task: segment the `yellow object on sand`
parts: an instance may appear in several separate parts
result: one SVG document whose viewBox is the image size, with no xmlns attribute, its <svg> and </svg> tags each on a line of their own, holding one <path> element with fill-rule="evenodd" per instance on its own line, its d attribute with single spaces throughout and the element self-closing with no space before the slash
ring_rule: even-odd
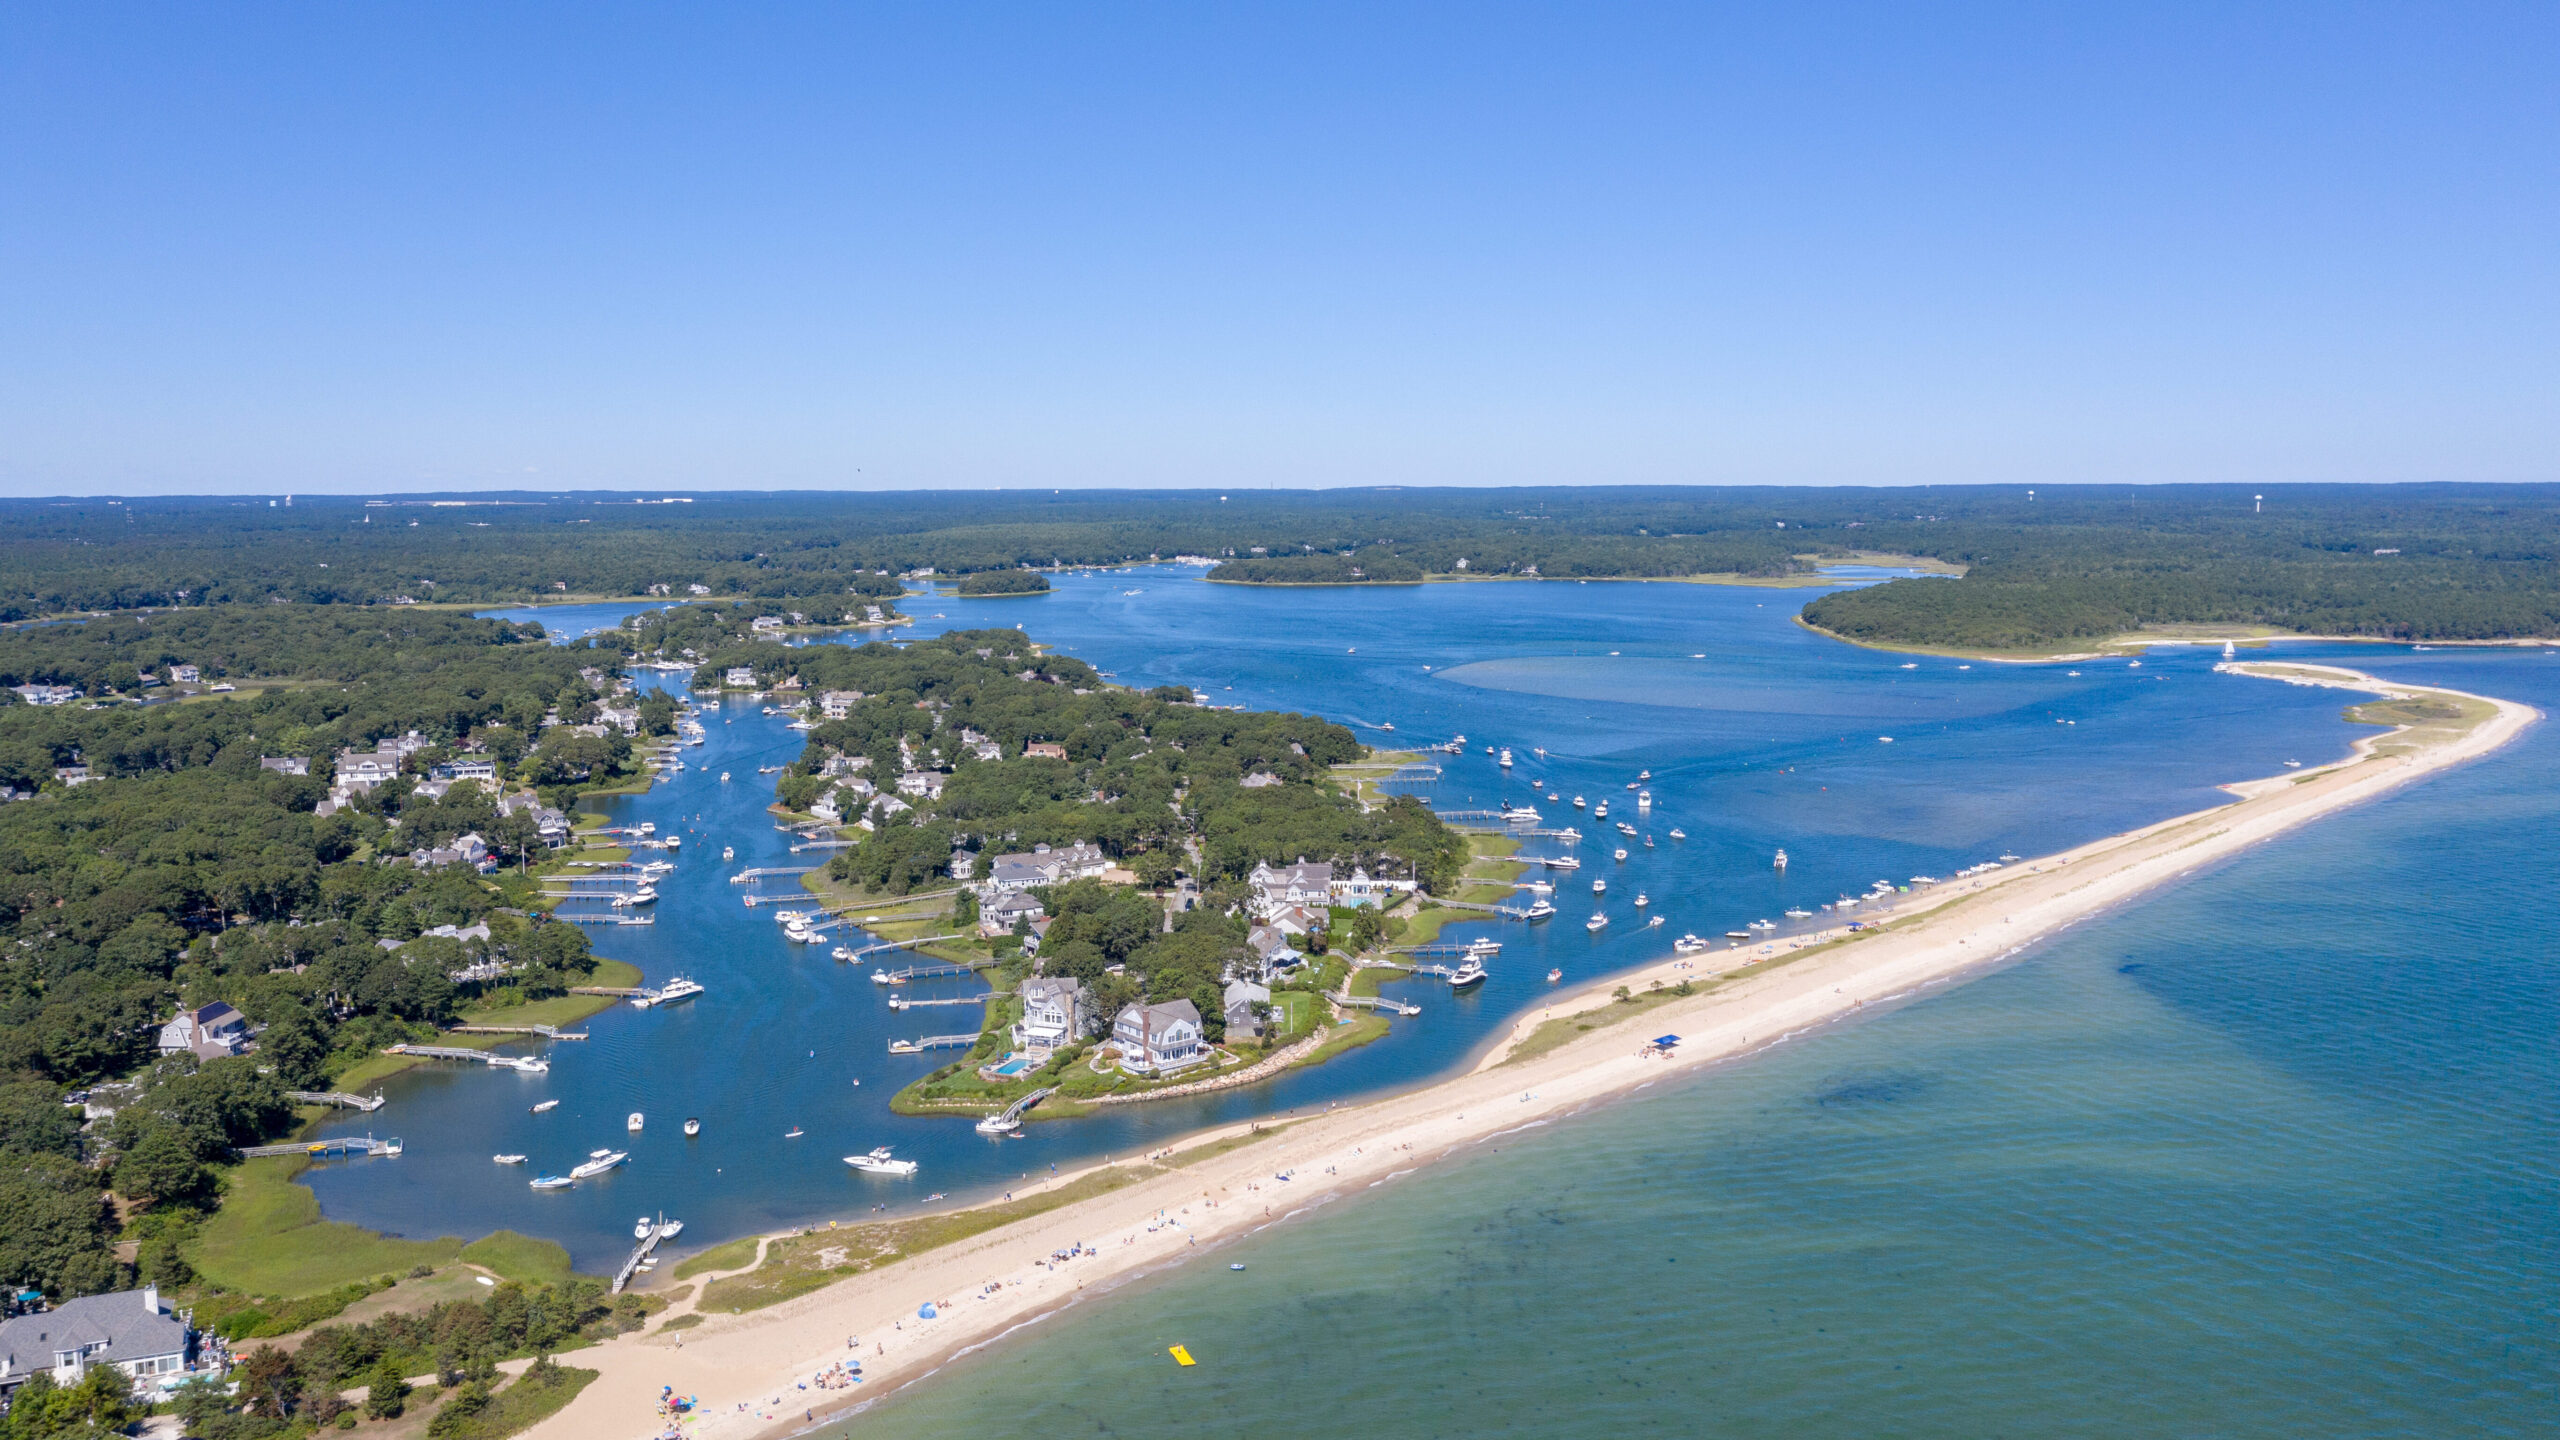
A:
<svg viewBox="0 0 2560 1440">
<path fill-rule="evenodd" d="M 1169 1347 L 1169 1352 L 1176 1361 L 1179 1366 L 1186 1367 L 1194 1366 L 1196 1362 L 1185 1346 L 1177 1344 Z"/>
</svg>

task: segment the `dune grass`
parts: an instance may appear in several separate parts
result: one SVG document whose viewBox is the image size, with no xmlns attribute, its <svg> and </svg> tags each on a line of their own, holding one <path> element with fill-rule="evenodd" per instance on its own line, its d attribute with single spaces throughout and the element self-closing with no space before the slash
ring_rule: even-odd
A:
<svg viewBox="0 0 2560 1440">
<path fill-rule="evenodd" d="M 569 1256 L 561 1244 L 502 1229 L 462 1247 L 459 1257 L 504 1279 L 538 1285 L 565 1283 L 573 1274 Z"/>
<path fill-rule="evenodd" d="M 680 1262 L 672 1271 L 673 1277 L 680 1280 L 711 1271 L 738 1269 L 754 1259 L 758 1240 L 757 1236 L 745 1236 L 707 1249 Z"/>
</svg>

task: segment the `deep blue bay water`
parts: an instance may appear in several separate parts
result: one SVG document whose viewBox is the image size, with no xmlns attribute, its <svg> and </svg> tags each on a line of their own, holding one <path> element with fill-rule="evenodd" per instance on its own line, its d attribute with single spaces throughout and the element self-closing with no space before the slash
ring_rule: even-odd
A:
<svg viewBox="0 0 2560 1440">
<path fill-rule="evenodd" d="M 1323 1384 L 1325 1416 L 1389 1432 L 2536 1434 L 2554 1391 L 2551 901 L 2540 875 L 2556 755 L 2541 729 L 2492 759 L 2319 824 L 2062 935 L 2005 969 L 1410 1178 L 1235 1248 L 1248 1273 L 1201 1266 L 1142 1283 L 955 1367 L 862 1420 L 1163 1433 L 1277 1433 Z M 1679 930 L 1716 931 L 1882 878 L 1941 872 L 2006 849 L 2037 854 L 2216 801 L 2213 785 L 2342 751 L 2341 696 L 2210 674 L 2211 653 L 2158 650 L 2142 664 L 1967 668 L 1838 646 L 1788 623 L 1805 593 L 1662 585 L 1443 586 L 1401 591 L 1240 591 L 1157 570 L 1076 581 L 1039 600 L 911 599 L 917 631 L 1014 622 L 1132 684 L 1193 683 L 1221 702 L 1299 708 L 1429 741 L 1462 729 L 1474 744 L 1427 793 L 1449 808 L 1528 796 L 1527 775 L 1598 798 L 1651 767 L 1658 846 L 1616 866 L 1587 838 L 1582 876 L 1610 875 L 1612 928 L 1593 940 L 1571 890 L 1557 925 L 1500 927 L 1506 948 L 1479 997 L 1411 986 L 1425 1013 L 1343 1060 L 1268 1086 L 1031 1128 L 1014 1143 L 885 1113 L 889 1094 L 933 1060 L 884 1055 L 901 1022 L 865 978 L 739 905 L 729 869 L 789 862 L 754 768 L 796 755 L 799 736 L 731 701 L 684 775 L 613 809 L 684 830 L 687 850 L 650 930 L 599 931 L 599 948 L 662 978 L 683 968 L 713 992 L 673 1012 L 608 1011 L 539 1078 L 442 1068 L 395 1077 L 375 1125 L 410 1141 L 403 1160 L 317 1167 L 310 1177 L 330 1216 L 415 1235 L 514 1228 L 561 1239 L 589 1269 L 610 1262 L 643 1209 L 683 1215 L 691 1242 L 982 1192 L 1049 1163 L 1135 1149 L 1205 1123 L 1428 1082 L 1541 997 L 1549 964 L 1580 981 L 1658 957 Z M 2279 649 L 2553 705 L 2560 659 L 2290 644 Z M 535 1195 L 486 1156 L 523 1149 L 541 1166 L 614 1142 L 628 1109 L 651 1114 L 629 1169 L 565 1194 Z M 883 1142 L 925 1162 L 917 1184 L 855 1178 L 838 1157 Z M 1632 929 L 1639 887 L 1672 922 L 1651 935 Z M 1205 1363 L 1176 1375 L 1162 1347 L 1180 1340 Z M 1479 746 L 1520 752 L 1506 782 Z"/>
</svg>

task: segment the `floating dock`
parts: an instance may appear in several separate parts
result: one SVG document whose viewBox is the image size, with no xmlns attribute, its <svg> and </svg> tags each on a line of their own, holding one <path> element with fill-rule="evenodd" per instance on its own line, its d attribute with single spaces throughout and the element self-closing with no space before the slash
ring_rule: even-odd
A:
<svg viewBox="0 0 2560 1440">
<path fill-rule="evenodd" d="M 323 1141 L 248 1147 L 242 1148 L 238 1153 L 245 1158 L 293 1155 L 317 1158 L 334 1158 L 354 1156 L 376 1156 L 395 1157 L 403 1153 L 403 1143 L 400 1139 L 380 1140 L 367 1135 L 360 1137 L 342 1137 Z"/>
<path fill-rule="evenodd" d="M 382 1096 L 359 1096 L 342 1092 L 286 1091 L 286 1098 L 300 1104 L 324 1105 L 355 1109 L 369 1113 L 381 1108 L 386 1102 Z"/>
<path fill-rule="evenodd" d="M 889 1054 L 905 1054 L 947 1048 L 966 1048 L 974 1045 L 980 1037 L 978 1032 L 922 1037 L 914 1040 L 893 1040 L 888 1043 Z"/>
</svg>

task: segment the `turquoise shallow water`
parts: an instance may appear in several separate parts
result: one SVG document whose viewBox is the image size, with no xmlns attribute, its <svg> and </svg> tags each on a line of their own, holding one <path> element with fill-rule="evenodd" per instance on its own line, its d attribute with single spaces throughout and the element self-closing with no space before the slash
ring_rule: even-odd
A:
<svg viewBox="0 0 2560 1440">
<path fill-rule="evenodd" d="M 826 1434 L 1283 1436 L 1309 1428 L 1377 1436 L 2542 1436 L 2560 1400 L 2560 1055 L 2559 899 L 2547 877 L 2560 805 L 2560 733 L 2544 725 L 2496 757 L 2315 825 L 2066 932 L 2002 969 L 1418 1173 L 1086 1304 L 923 1381 Z M 2560 659 L 2289 646 L 2424 679 L 2560 706 Z M 1192 1371 L 1166 1359 L 1173 1342 L 1201 1357 Z"/>
</svg>

